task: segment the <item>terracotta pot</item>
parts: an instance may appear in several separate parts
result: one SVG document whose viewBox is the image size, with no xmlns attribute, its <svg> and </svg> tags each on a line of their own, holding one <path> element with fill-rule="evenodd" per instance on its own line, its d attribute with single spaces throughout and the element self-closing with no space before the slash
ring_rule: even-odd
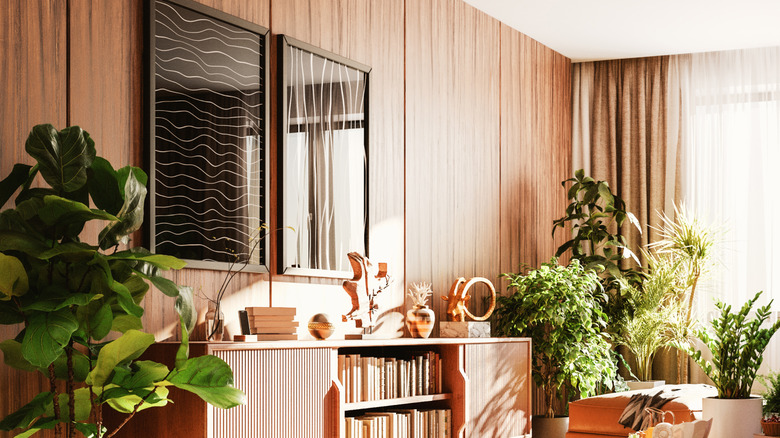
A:
<svg viewBox="0 0 780 438">
<path fill-rule="evenodd" d="M 709 438 L 753 438 L 753 434 L 761 434 L 762 406 L 762 398 L 755 397 L 747 399 L 730 399 L 702 398 L 702 416 L 703 420 L 713 419 L 713 423 Z"/>
<path fill-rule="evenodd" d="M 534 416 L 532 419 L 532 434 L 533 438 L 564 438 L 568 430 L 569 421 L 569 417 L 561 417 L 549 418 L 542 416 Z"/>
<path fill-rule="evenodd" d="M 428 338 L 433 328 L 435 320 L 435 312 L 426 306 L 416 305 L 406 313 L 406 325 L 408 330 L 412 337 L 417 338 Z"/>
</svg>

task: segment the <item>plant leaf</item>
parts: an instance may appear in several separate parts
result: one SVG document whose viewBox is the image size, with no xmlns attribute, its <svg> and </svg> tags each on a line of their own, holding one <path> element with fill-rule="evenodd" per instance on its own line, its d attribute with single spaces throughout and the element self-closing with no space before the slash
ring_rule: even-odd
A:
<svg viewBox="0 0 780 438">
<path fill-rule="evenodd" d="M 23 357 L 21 349 L 22 344 L 14 339 L 8 339 L 0 343 L 0 351 L 2 351 L 4 355 L 4 360 L 5 364 L 13 368 L 28 371 L 36 371 L 38 368 L 33 365 Z"/>
<path fill-rule="evenodd" d="M 137 180 L 134 173 L 130 172 L 124 187 L 124 202 L 121 209 L 117 214 L 118 220 L 106 226 L 101 232 L 99 238 L 99 245 L 102 249 L 106 249 L 121 243 L 127 243 L 129 234 L 139 229 L 143 222 L 144 216 L 144 202 L 147 192 L 147 188 Z"/>
<path fill-rule="evenodd" d="M 121 333 L 125 333 L 130 330 L 140 330 L 144 327 L 140 318 L 132 315 L 127 314 L 123 314 L 114 316 L 111 329 L 112 331 L 116 331 Z"/>
<path fill-rule="evenodd" d="M 23 296 L 29 289 L 28 276 L 25 268 L 21 261 L 15 257 L 0 253 L 0 300 L 9 300 L 14 296 Z"/>
<path fill-rule="evenodd" d="M 185 286 L 178 286 L 178 295 L 176 299 L 175 306 L 176 311 L 179 313 L 181 322 L 186 328 L 188 333 L 193 330 L 197 320 L 197 312 L 195 309 L 193 291 L 191 287 Z"/>
<path fill-rule="evenodd" d="M 90 167 L 96 155 L 94 142 L 86 131 L 77 126 L 68 127 L 58 132 L 51 124 L 38 125 L 33 128 L 25 144 L 25 150 L 38 161 L 40 173 L 48 184 L 54 189 L 61 192 L 73 192 L 84 186 L 87 180 L 87 174 L 86 169 Z"/>
<path fill-rule="evenodd" d="M 45 411 L 47 404 L 51 404 L 53 399 L 52 393 L 48 392 L 42 392 L 37 395 L 29 402 L 17 411 L 5 417 L 0 423 L 0 430 L 9 431 L 18 428 L 26 429 L 31 425 L 34 420 L 42 415 Z"/>
<path fill-rule="evenodd" d="M 22 343 L 22 352 L 25 359 L 35 366 L 44 369 L 61 356 L 72 335 L 78 328 L 78 322 L 69 309 L 62 309 L 57 311 L 48 313 L 35 313 L 28 317 L 28 323 Z"/>
<path fill-rule="evenodd" d="M 19 163 L 15 164 L 10 174 L 0 182 L 0 208 L 8 201 L 15 191 L 27 181 L 32 166 Z"/>
<path fill-rule="evenodd" d="M 241 391 L 233 387 L 233 373 L 228 364 L 218 357 L 211 355 L 206 355 L 188 359 L 181 368 L 174 369 L 168 379 L 169 382 L 178 388 L 192 392 L 211 405 L 225 409 L 246 403 L 246 395 Z"/>
<path fill-rule="evenodd" d="M 109 382 L 109 379 L 115 367 L 123 362 L 137 358 L 151 345 L 155 342 L 153 335 L 134 330 L 128 330 L 119 338 L 107 344 L 100 350 L 95 367 L 89 375 L 87 379 L 88 384 L 95 386 L 101 386 Z"/>
<path fill-rule="evenodd" d="M 65 226 L 74 223 L 82 223 L 91 220 L 101 220 L 114 221 L 118 219 L 114 216 L 101 210 L 91 209 L 82 203 L 57 196 L 49 195 L 43 198 L 44 203 L 43 207 L 39 210 L 38 214 L 42 221 L 48 226 L 56 225 L 59 226 Z"/>
<path fill-rule="evenodd" d="M 96 157 L 88 171 L 88 184 L 89 192 L 96 207 L 100 209 L 104 210 L 113 215 L 117 215 L 122 207 L 123 203 L 123 196 L 120 189 L 117 173 L 113 168 L 109 161 L 101 157 Z"/>
</svg>

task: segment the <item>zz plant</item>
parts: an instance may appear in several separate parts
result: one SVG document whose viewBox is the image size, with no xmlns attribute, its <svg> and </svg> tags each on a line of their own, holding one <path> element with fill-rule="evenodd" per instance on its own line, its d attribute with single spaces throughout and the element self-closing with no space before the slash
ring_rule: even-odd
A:
<svg viewBox="0 0 780 438">
<path fill-rule="evenodd" d="M 738 312 L 732 313 L 731 306 L 717 301 L 716 306 L 720 311 L 719 317 L 712 322 L 713 335 L 701 328 L 696 334 L 710 350 L 713 356 L 711 362 L 703 358 L 701 350 L 694 350 L 690 343 L 676 343 L 677 347 L 689 354 L 714 383 L 720 399 L 739 399 L 750 398 L 752 386 L 763 359 L 763 353 L 771 338 L 780 327 L 780 320 L 765 329 L 760 326 L 769 318 L 772 301 L 768 304 L 757 309 L 753 318 L 748 319 L 753 306 L 762 293 L 758 292 L 754 297 L 746 302 Z"/>
<path fill-rule="evenodd" d="M 574 388 L 583 397 L 594 395 L 598 385 L 612 388 L 617 369 L 609 343 L 602 332 L 607 323 L 607 317 L 603 312 L 599 303 L 604 293 L 595 271 L 584 269 L 576 258 L 567 266 L 560 266 L 554 257 L 551 262 L 525 274 L 503 274 L 511 280 L 508 288 L 512 295 L 499 297 L 496 312 L 497 332 L 506 336 L 524 336 L 532 338 L 532 375 L 537 385 L 543 390 L 547 410 L 546 417 L 555 417 L 554 401 L 563 399 L 564 394 L 571 395 Z"/>
<path fill-rule="evenodd" d="M 87 437 L 111 437 L 118 429 L 107 431 L 102 419 L 105 405 L 127 415 L 123 425 L 138 411 L 167 404 L 170 386 L 193 392 L 216 407 L 229 408 L 244 402 L 245 394 L 233 387 L 232 369 L 216 356 L 188 357 L 188 333 L 195 321 L 191 288 L 179 286 L 158 274 L 163 270 L 182 268 L 185 263 L 173 257 L 153 254 L 144 248 L 118 249 L 142 223 L 147 176 L 141 169 L 130 166 L 115 170 L 108 161 L 96 155 L 95 145 L 88 133 L 75 126 L 58 131 L 51 125 L 35 125 L 24 146 L 36 165 L 16 164 L 8 177 L 0 183 L 0 205 L 6 204 L 16 192 L 15 207 L 0 212 L 0 324 L 20 326 L 19 334 L 0 343 L 5 363 L 10 367 L 43 374 L 51 387 L 0 422 L 0 430 L 22 429 L 16 437 L 26 437 L 46 429 L 54 429 L 55 437 L 75 437 L 78 432 Z M 172 369 L 160 363 L 137 359 L 155 340 L 153 335 L 142 332 L 142 300 L 149 289 L 149 283 L 175 300 L 180 316 L 183 342 Z M 107 221 L 94 246 L 79 238 L 87 221 Z M 38 174 L 49 187 L 32 187 Z"/>
</svg>

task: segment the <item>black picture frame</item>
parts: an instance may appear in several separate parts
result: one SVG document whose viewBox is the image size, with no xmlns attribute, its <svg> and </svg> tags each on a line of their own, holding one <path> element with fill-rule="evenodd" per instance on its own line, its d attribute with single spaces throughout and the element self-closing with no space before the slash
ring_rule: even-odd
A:
<svg viewBox="0 0 780 438">
<path fill-rule="evenodd" d="M 277 165 L 278 195 L 277 216 L 279 225 L 286 228 L 292 226 L 295 230 L 282 229 L 278 243 L 277 260 L 279 274 L 332 278 L 352 278 L 354 274 L 350 269 L 347 252 L 355 250 L 363 255 L 368 256 L 369 240 L 369 139 L 370 128 L 369 124 L 370 78 L 371 67 L 361 63 L 330 52 L 286 35 L 278 35 L 277 40 L 278 54 L 277 58 L 278 96 L 278 115 L 277 138 L 278 144 Z M 286 153 L 289 147 L 288 138 L 290 123 L 289 105 L 291 92 L 289 74 L 291 49 L 324 61 L 333 63 L 355 71 L 361 76 L 363 90 L 362 105 L 362 119 L 351 122 L 353 128 L 358 124 L 363 131 L 362 140 L 363 165 L 362 176 L 362 231 L 360 235 L 362 242 L 361 248 L 350 248 L 340 251 L 331 251 L 331 258 L 338 261 L 340 269 L 324 268 L 320 266 L 303 266 L 289 262 L 290 256 L 289 243 L 306 231 L 285 219 L 286 213 L 292 207 L 286 203 L 285 195 L 299 188 L 291 189 L 288 185 L 288 161 Z M 316 237 L 311 237 L 308 241 L 321 241 Z"/>
<path fill-rule="evenodd" d="M 270 35 L 268 29 L 190 0 L 148 0 L 146 10 L 146 99 L 145 136 L 147 140 L 147 164 L 149 171 L 149 193 L 147 204 L 147 242 L 152 252 L 180 257 L 192 268 L 226 270 L 236 263 L 247 261 L 244 272 L 269 272 L 269 240 L 265 226 L 269 221 L 270 180 L 269 176 L 269 57 Z"/>
</svg>

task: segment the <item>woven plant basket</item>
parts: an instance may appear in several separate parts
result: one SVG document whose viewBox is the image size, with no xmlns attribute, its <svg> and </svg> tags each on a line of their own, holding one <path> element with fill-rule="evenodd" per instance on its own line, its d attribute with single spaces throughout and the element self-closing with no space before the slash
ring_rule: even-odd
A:
<svg viewBox="0 0 780 438">
<path fill-rule="evenodd" d="M 780 436 L 780 422 L 767 422 L 762 419 L 761 424 L 764 435 L 771 437 L 776 437 Z"/>
</svg>

